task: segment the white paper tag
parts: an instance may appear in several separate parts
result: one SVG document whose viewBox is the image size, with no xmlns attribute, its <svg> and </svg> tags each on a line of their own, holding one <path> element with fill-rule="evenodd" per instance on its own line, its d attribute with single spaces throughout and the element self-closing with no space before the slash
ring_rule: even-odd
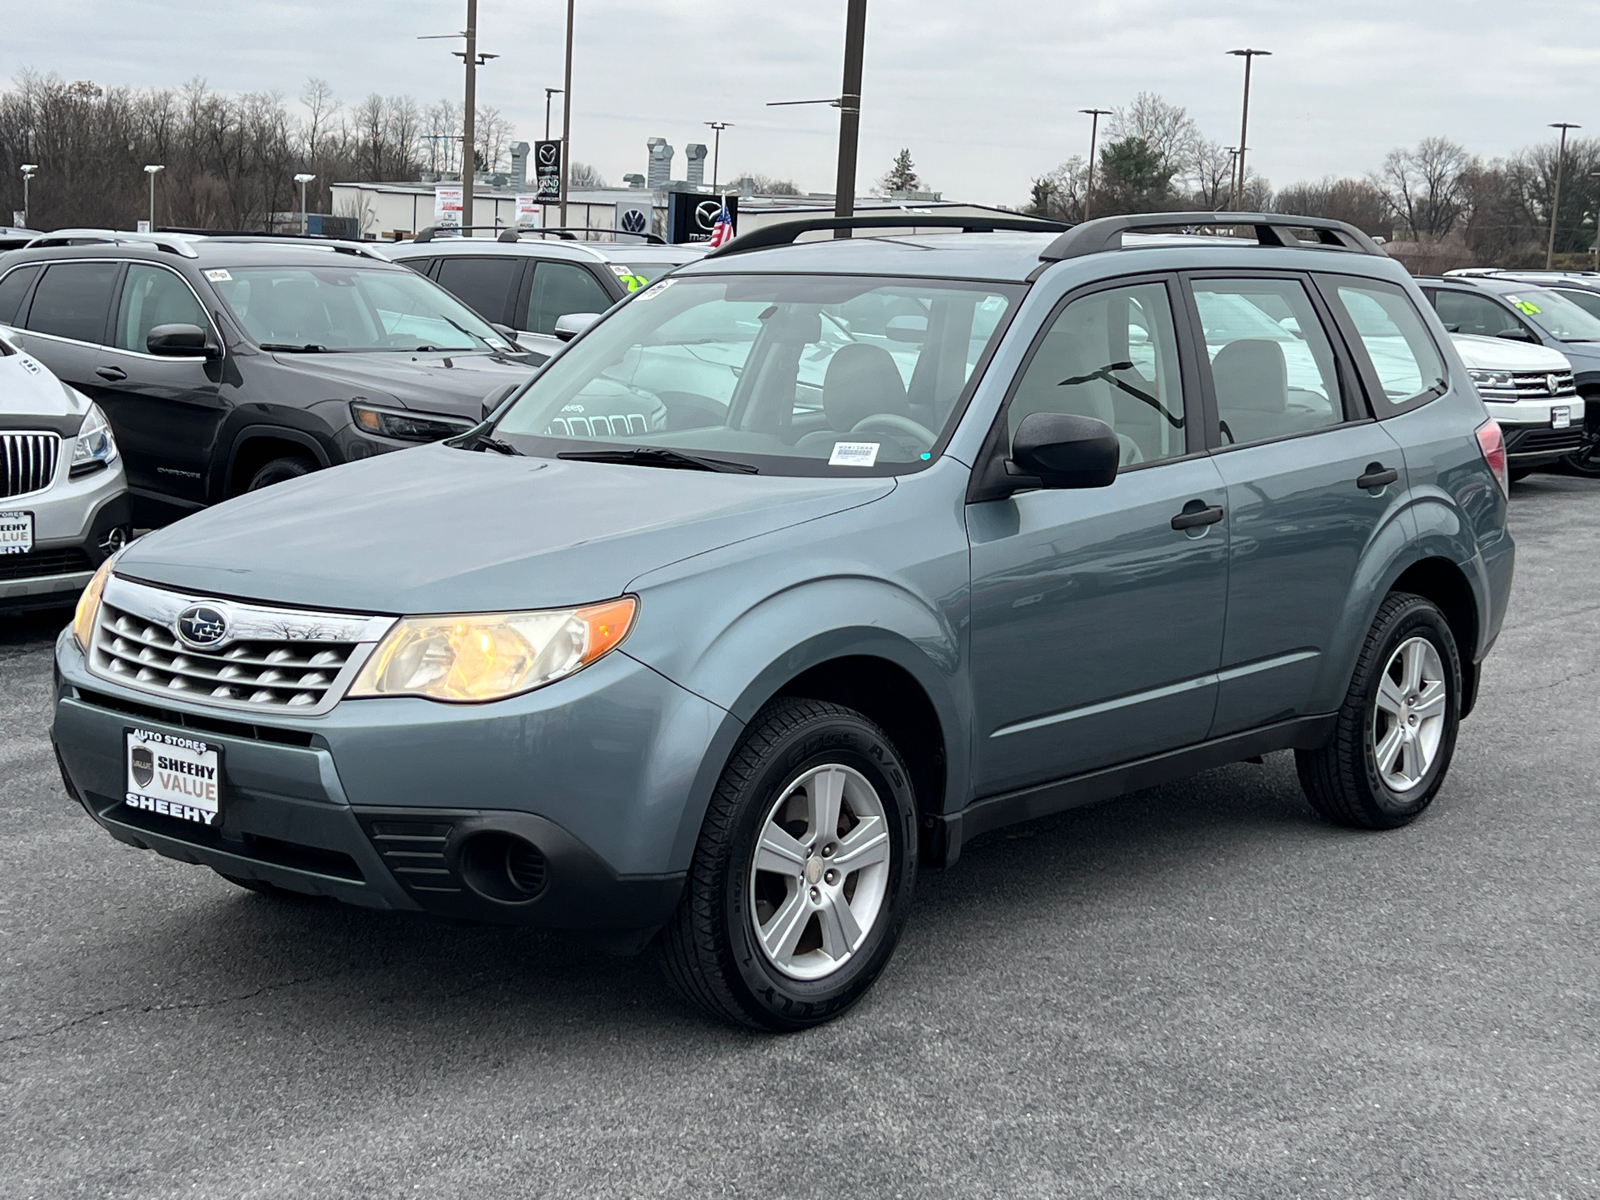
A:
<svg viewBox="0 0 1600 1200">
<path fill-rule="evenodd" d="M 869 468 L 874 466 L 880 449 L 880 443 L 853 442 L 836 442 L 827 465 L 839 467 L 854 467 Z"/>
<path fill-rule="evenodd" d="M 635 302 L 642 302 L 650 300 L 658 296 L 677 281 L 669 278 L 662 280 L 635 296 Z"/>
<path fill-rule="evenodd" d="M 206 279 L 212 282 L 230 282 L 232 279 L 230 272 L 225 269 L 208 269 L 203 272 Z"/>
</svg>

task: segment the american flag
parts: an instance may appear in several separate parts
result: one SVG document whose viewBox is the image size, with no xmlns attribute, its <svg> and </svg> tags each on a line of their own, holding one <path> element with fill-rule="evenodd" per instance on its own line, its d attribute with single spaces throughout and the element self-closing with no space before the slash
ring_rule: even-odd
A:
<svg viewBox="0 0 1600 1200">
<path fill-rule="evenodd" d="M 717 249 L 729 242 L 735 237 L 732 217 L 724 201 L 715 222 L 709 244 L 711 249 Z"/>
</svg>

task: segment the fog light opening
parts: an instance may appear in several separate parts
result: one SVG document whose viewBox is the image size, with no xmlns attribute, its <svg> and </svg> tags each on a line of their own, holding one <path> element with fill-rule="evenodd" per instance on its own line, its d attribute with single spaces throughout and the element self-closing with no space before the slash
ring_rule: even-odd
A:
<svg viewBox="0 0 1600 1200">
<path fill-rule="evenodd" d="M 473 891 L 486 898 L 502 903 L 522 903 L 534 899 L 544 890 L 548 875 L 546 859 L 539 849 L 521 837 L 501 832 L 482 832 L 474 835 L 463 844 L 460 853 L 460 876 Z"/>
</svg>

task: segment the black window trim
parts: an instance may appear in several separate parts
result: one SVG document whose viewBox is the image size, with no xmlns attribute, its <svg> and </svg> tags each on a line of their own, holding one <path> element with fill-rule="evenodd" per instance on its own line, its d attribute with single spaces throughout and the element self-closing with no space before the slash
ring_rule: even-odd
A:
<svg viewBox="0 0 1600 1200">
<path fill-rule="evenodd" d="M 1453 377 L 1450 357 L 1439 343 L 1435 330 L 1429 323 L 1428 315 L 1442 328 L 1437 312 L 1425 295 L 1421 309 L 1400 282 L 1375 277 L 1337 272 L 1312 272 L 1312 279 L 1323 298 L 1355 363 L 1374 418 L 1381 421 L 1413 411 L 1433 402 L 1456 388 L 1457 382 Z M 1400 406 L 1389 401 L 1365 345 L 1337 294 L 1337 289 L 1344 280 L 1365 286 L 1380 285 L 1395 288 L 1410 300 L 1424 332 L 1438 357 L 1445 391 L 1430 394 L 1427 390 Z"/>
<path fill-rule="evenodd" d="M 7 323 L 8 327 L 21 332 L 26 332 L 24 323 L 31 305 L 33 293 L 39 280 L 43 277 L 45 267 L 49 265 L 48 261 L 35 260 L 19 263 L 0 274 L 0 283 L 18 271 L 32 269 L 36 272 L 27 285 L 22 296 L 19 300 L 17 309 L 12 322 Z"/>
</svg>

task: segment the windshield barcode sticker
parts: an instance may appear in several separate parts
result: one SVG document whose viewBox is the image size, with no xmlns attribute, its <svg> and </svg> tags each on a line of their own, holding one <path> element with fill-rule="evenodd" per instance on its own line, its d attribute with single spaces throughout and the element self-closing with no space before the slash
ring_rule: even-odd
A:
<svg viewBox="0 0 1600 1200">
<path fill-rule="evenodd" d="M 208 269 L 203 272 L 204 276 L 208 281 L 215 282 L 230 282 L 232 279 L 230 272 L 225 269 Z"/>
<path fill-rule="evenodd" d="M 829 466 L 850 467 L 862 467 L 869 468 L 874 466 L 880 449 L 880 443 L 853 442 L 836 442 L 829 460 Z"/>
</svg>

